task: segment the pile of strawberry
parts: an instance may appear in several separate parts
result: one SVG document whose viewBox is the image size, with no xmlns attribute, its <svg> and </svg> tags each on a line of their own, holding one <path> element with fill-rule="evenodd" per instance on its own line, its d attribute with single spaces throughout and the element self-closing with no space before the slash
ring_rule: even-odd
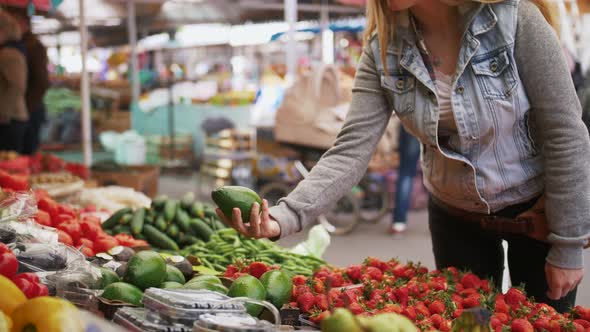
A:
<svg viewBox="0 0 590 332">
<path fill-rule="evenodd" d="M 481 279 L 472 273 L 461 272 L 454 268 L 431 271 L 419 264 L 403 264 L 396 260 L 385 262 L 369 257 L 363 264 L 350 266 L 344 269 L 321 268 L 312 277 L 296 276 L 293 279 L 294 286 L 291 305 L 309 315 L 312 321 L 317 322 L 328 316 L 330 310 L 337 307 L 344 307 L 359 315 L 371 315 L 389 312 L 401 314 L 411 319 L 423 331 L 450 331 L 453 320 L 461 315 L 464 309 L 480 307 L 486 308 L 492 311 L 491 324 L 494 331 L 590 331 L 590 310 L 578 306 L 570 313 L 562 315 L 546 304 L 536 303 L 519 288 L 512 288 L 505 294 L 497 293 L 490 281 Z"/>
<path fill-rule="evenodd" d="M 223 275 L 224 277 L 232 279 L 236 279 L 242 276 L 246 275 L 250 275 L 260 279 L 261 276 L 268 271 L 272 270 L 276 270 L 280 269 L 280 265 L 269 265 L 262 262 L 247 260 L 237 260 L 232 264 L 228 265 Z"/>
<path fill-rule="evenodd" d="M 47 193 L 39 190 L 35 192 L 37 198 L 38 210 L 34 218 L 37 223 L 46 226 L 56 228 L 59 236 L 59 242 L 77 248 L 88 257 L 92 257 L 97 253 L 106 252 L 112 248 L 119 245 L 131 247 L 138 246 L 148 246 L 146 241 L 134 239 L 131 235 L 123 234 L 118 234 L 114 236 L 110 236 L 103 231 L 100 219 L 90 214 L 92 212 L 96 212 L 96 208 L 91 206 L 87 207 L 82 210 L 73 208 L 67 205 L 59 204 L 47 195 Z"/>
</svg>

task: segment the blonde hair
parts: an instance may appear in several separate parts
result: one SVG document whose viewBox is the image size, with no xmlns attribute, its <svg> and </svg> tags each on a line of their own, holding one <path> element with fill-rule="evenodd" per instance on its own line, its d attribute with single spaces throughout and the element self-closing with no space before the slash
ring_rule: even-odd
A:
<svg viewBox="0 0 590 332">
<path fill-rule="evenodd" d="M 378 42 L 382 59 L 386 57 L 386 51 L 388 43 L 393 36 L 393 13 L 388 4 L 389 0 L 367 0 L 366 12 L 367 22 L 367 26 L 364 38 L 366 43 L 376 31 L 377 34 Z M 553 21 L 550 9 L 546 2 L 543 0 L 526 0 L 530 1 L 539 8 L 549 24 L 553 25 Z M 504 1 L 502 0 L 464 0 L 467 1 L 472 1 L 484 3 L 496 3 Z"/>
<path fill-rule="evenodd" d="M 0 31 L 4 32 L 7 40 L 20 40 L 22 36 L 22 33 L 18 23 L 15 18 L 4 10 L 0 9 Z"/>
</svg>

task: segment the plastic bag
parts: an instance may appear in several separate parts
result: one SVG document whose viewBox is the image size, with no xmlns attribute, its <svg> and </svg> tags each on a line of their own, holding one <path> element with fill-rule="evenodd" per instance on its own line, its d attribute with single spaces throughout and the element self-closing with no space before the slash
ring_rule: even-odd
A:
<svg viewBox="0 0 590 332">
<path fill-rule="evenodd" d="M 113 186 L 99 188 L 85 189 L 80 193 L 78 200 L 81 205 L 93 205 L 100 209 L 106 209 L 112 212 L 114 212 L 126 207 L 137 208 L 144 207 L 149 208 L 152 200 L 142 193 L 138 192 L 131 188 L 114 186 Z"/>
<path fill-rule="evenodd" d="M 310 229 L 307 240 L 297 245 L 289 251 L 293 253 L 304 255 L 309 255 L 317 258 L 321 258 L 330 244 L 331 238 L 327 230 L 322 225 L 318 224 Z"/>
<path fill-rule="evenodd" d="M 0 222 L 17 221 L 24 221 L 34 216 L 37 212 L 37 202 L 33 192 L 29 191 L 30 192 L 19 192 L 8 194 L 0 199 Z"/>
</svg>

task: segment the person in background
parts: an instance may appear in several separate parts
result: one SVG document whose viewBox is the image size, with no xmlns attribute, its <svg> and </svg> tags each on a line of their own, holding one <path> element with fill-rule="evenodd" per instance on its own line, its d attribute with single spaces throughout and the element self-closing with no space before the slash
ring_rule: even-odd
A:
<svg viewBox="0 0 590 332">
<path fill-rule="evenodd" d="M 21 32 L 17 22 L 8 14 L 0 9 L 0 124 L 0 151 L 14 151 L 18 152 L 22 149 L 28 117 L 25 101 L 25 97 L 27 81 L 27 70 L 24 46 L 19 41 L 21 38 Z"/>
<path fill-rule="evenodd" d="M 407 228 L 407 215 L 410 207 L 415 178 L 417 174 L 417 166 L 420 155 L 420 144 L 418 140 L 412 136 L 400 125 L 399 142 L 399 152 L 400 162 L 398 170 L 398 178 L 396 184 L 395 201 L 393 213 L 393 221 L 390 232 L 394 234 L 399 234 L 405 232 Z"/>
<path fill-rule="evenodd" d="M 28 72 L 26 98 L 26 102 L 29 118 L 21 153 L 28 155 L 34 154 L 39 149 L 41 127 L 46 118 L 46 109 L 43 100 L 45 94 L 49 87 L 48 59 L 46 48 L 31 30 L 31 22 L 25 11 L 21 9 L 14 9 L 10 8 L 9 11 L 17 21 L 23 34 L 22 41 L 25 47 Z"/>
</svg>

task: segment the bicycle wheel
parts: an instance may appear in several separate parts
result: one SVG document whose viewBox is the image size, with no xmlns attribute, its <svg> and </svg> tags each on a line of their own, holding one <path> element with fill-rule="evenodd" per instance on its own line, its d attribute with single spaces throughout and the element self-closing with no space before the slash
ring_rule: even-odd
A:
<svg viewBox="0 0 590 332">
<path fill-rule="evenodd" d="M 359 184 L 360 192 L 359 194 L 361 203 L 359 216 L 362 221 L 376 223 L 380 222 L 386 215 L 390 213 L 393 202 L 392 203 L 393 198 L 388 189 L 387 184 L 381 176 L 366 176 Z"/>
<path fill-rule="evenodd" d="M 353 193 L 349 193 L 342 198 L 325 214 L 319 217 L 318 218 L 318 222 L 325 226 L 328 232 L 335 235 L 344 235 L 350 233 L 357 225 L 360 218 L 360 203 L 357 197 Z"/>
<path fill-rule="evenodd" d="M 269 206 L 273 206 L 277 204 L 279 199 L 284 197 L 288 195 L 292 189 L 292 187 L 284 183 L 278 182 L 271 182 L 264 185 L 260 188 L 259 193 L 260 197 L 268 201 Z"/>
</svg>

